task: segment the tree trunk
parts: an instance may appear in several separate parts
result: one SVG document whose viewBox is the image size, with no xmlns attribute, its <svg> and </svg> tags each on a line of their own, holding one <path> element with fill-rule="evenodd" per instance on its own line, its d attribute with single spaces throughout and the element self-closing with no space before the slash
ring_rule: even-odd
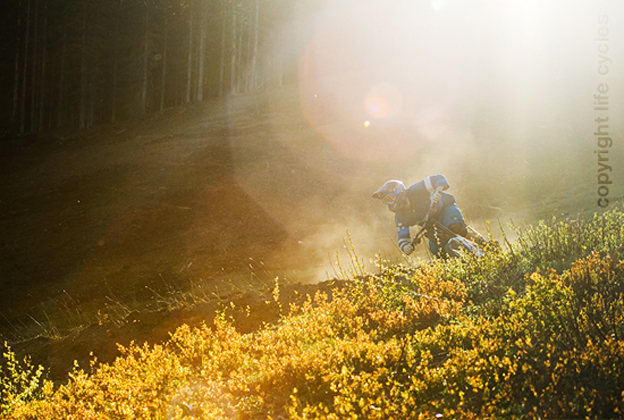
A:
<svg viewBox="0 0 624 420">
<path fill-rule="evenodd" d="M 88 87 L 89 92 L 88 105 L 87 127 L 90 128 L 95 124 L 96 98 L 97 98 L 95 81 L 92 79 L 90 79 Z"/>
<path fill-rule="evenodd" d="M 22 83 L 22 92 L 20 123 L 20 133 L 24 135 L 26 128 L 26 99 L 28 60 L 30 30 L 31 4 L 32 0 L 28 0 L 27 12 L 26 17 L 26 32 L 24 44 L 24 61 Z"/>
<path fill-rule="evenodd" d="M 241 26 L 241 34 L 246 34 L 246 48 L 244 49 L 245 57 L 246 68 L 244 74 L 244 91 L 247 92 L 251 90 L 251 86 L 252 70 L 251 61 L 253 53 L 253 29 L 254 31 L 253 25 L 254 21 L 253 17 L 254 9 L 250 6 L 247 13 L 247 17 L 246 22 L 248 22 L 248 27 Z M 241 41 L 241 48 L 242 46 L 242 39 Z M 243 54 L 241 51 L 241 55 Z"/>
<path fill-rule="evenodd" d="M 237 76 L 235 81 L 236 85 L 235 90 L 236 94 L 241 92 L 241 85 L 244 73 L 241 72 L 244 61 L 243 60 L 243 54 L 244 50 L 243 46 L 244 30 L 244 25 L 243 12 L 241 11 L 241 17 L 238 21 L 240 26 L 237 31 L 237 38 L 236 43 L 237 45 L 236 50 L 237 56 L 236 60 L 237 64 Z"/>
<path fill-rule="evenodd" d="M 257 61 L 259 41 L 259 0 L 256 0 L 255 3 L 254 13 L 253 28 L 253 48 L 252 55 L 250 89 L 254 90 L 258 89 L 258 80 Z"/>
<path fill-rule="evenodd" d="M 81 37 L 81 61 L 80 68 L 81 72 L 80 77 L 80 90 L 79 113 L 79 129 L 83 129 L 87 127 L 88 95 L 87 74 L 86 75 L 87 67 L 87 50 L 86 46 L 87 42 L 87 0 L 83 0 L 82 32 Z"/>
<path fill-rule="evenodd" d="M 65 108 L 64 110 L 65 105 L 64 98 L 65 100 L 66 78 L 65 76 L 66 72 L 66 61 L 67 39 L 67 30 L 65 27 L 63 30 L 63 36 L 61 49 L 59 81 L 58 95 L 57 106 L 57 127 L 61 127 L 64 122 Z"/>
<path fill-rule="evenodd" d="M 116 123 L 118 116 L 118 106 L 119 84 L 119 47 L 121 40 L 121 26 L 120 19 L 116 19 L 113 24 L 113 56 L 112 77 L 111 110 L 111 123 Z M 117 0 L 117 12 L 118 16 L 121 16 L 123 12 L 122 4 L 122 0 Z"/>
<path fill-rule="evenodd" d="M 41 64 L 40 87 L 39 110 L 38 126 L 40 131 L 44 130 L 46 128 L 45 119 L 46 90 L 47 86 L 46 83 L 47 43 L 48 21 L 48 1 L 44 0 L 44 8 L 42 44 Z"/>
<path fill-rule="evenodd" d="M 18 13 L 17 17 L 18 21 L 17 31 L 16 46 L 15 58 L 14 75 L 13 98 L 12 121 L 15 128 L 18 122 L 17 119 L 18 115 L 19 103 L 19 95 L 20 69 L 21 41 L 22 19 L 21 14 L 22 10 L 22 4 L 21 0 L 20 0 L 18 4 Z"/>
<path fill-rule="evenodd" d="M 191 97 L 192 75 L 193 53 L 193 38 L 194 34 L 193 21 L 193 13 L 191 10 L 189 18 L 189 31 L 188 54 L 188 60 L 187 75 L 186 98 L 186 103 L 191 102 Z"/>
<path fill-rule="evenodd" d="M 142 93 L 141 97 L 142 107 L 142 113 L 146 115 L 148 108 L 148 87 L 149 65 L 149 50 L 150 44 L 149 40 L 150 12 L 149 1 L 146 1 L 145 6 L 145 21 L 144 44 L 144 53 L 143 68 Z"/>
<path fill-rule="evenodd" d="M 119 40 L 119 32 L 117 32 L 117 39 L 114 46 L 113 63 L 112 87 L 111 110 L 111 122 L 115 123 L 117 119 L 117 106 L 118 84 L 119 60 L 119 46 L 118 48 Z"/>
<path fill-rule="evenodd" d="M 159 108 L 161 113 L 164 109 L 165 102 L 166 82 L 167 57 L 168 41 L 168 26 L 169 22 L 167 17 L 165 17 L 164 26 L 164 36 L 163 45 L 162 64 L 161 85 L 160 100 L 160 104 Z"/>
<path fill-rule="evenodd" d="M 202 1 L 200 4 L 200 33 L 198 59 L 197 91 L 197 96 L 196 94 L 197 101 L 203 101 L 204 64 L 205 60 L 205 41 L 207 30 L 207 23 L 206 2 Z"/>
<path fill-rule="evenodd" d="M 222 17 L 221 48 L 220 67 L 219 90 L 219 97 L 222 97 L 224 95 L 225 87 L 225 76 L 226 54 L 226 39 L 227 17 L 227 13 L 224 1 L 222 1 L 221 13 Z"/>
<path fill-rule="evenodd" d="M 39 1 L 35 0 L 34 22 L 33 45 L 33 54 L 30 91 L 30 132 L 37 132 L 37 119 L 36 117 L 38 84 L 39 64 L 39 60 L 40 60 L 38 48 L 39 41 L 38 36 L 39 22 Z"/>
<path fill-rule="evenodd" d="M 237 24 L 236 13 L 235 0 L 232 3 L 232 27 L 231 40 L 232 44 L 231 51 L 230 76 L 230 93 L 232 94 L 236 93 L 236 76 L 237 74 L 236 69 L 237 47 Z"/>
</svg>

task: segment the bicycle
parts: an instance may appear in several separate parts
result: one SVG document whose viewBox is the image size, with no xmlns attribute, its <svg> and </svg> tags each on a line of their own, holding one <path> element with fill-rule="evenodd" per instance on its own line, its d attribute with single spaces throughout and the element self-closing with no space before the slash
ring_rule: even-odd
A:
<svg viewBox="0 0 624 420">
<path fill-rule="evenodd" d="M 423 237 L 425 237 L 437 245 L 440 251 L 441 257 L 445 259 L 449 257 L 453 257 L 463 259 L 470 257 L 484 257 L 483 252 L 477 244 L 453 232 L 442 224 L 439 220 L 432 216 L 433 205 L 422 222 L 417 225 L 421 227 L 419 232 L 414 236 L 411 243 L 415 247 L 419 244 Z"/>
</svg>

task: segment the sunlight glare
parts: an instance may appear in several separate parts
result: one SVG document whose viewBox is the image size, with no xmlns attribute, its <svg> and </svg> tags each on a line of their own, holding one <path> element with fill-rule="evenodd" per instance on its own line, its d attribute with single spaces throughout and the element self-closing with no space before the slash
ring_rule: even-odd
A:
<svg viewBox="0 0 624 420">
<path fill-rule="evenodd" d="M 351 159 L 364 160 L 381 160 L 408 159 L 429 143 L 437 140 L 448 127 L 452 113 L 470 87 L 478 61 L 479 33 L 473 30 L 480 20 L 478 6 L 465 12 L 437 13 L 448 8 L 446 1 L 438 0 L 425 5 L 397 0 L 369 0 L 360 2 L 350 2 L 328 7 L 316 22 L 311 35 L 299 58 L 299 77 L 302 109 L 308 123 L 339 151 Z M 363 120 L 374 122 L 376 129 L 360 132 Z"/>
<path fill-rule="evenodd" d="M 435 12 L 439 11 L 443 9 L 445 5 L 445 0 L 432 0 L 431 3 L 431 7 Z"/>
<path fill-rule="evenodd" d="M 401 93 L 394 83 L 384 82 L 372 86 L 367 95 L 364 101 L 364 108 L 366 113 L 372 118 L 378 119 L 381 118 L 386 118 L 400 112 L 402 105 L 402 98 Z"/>
</svg>

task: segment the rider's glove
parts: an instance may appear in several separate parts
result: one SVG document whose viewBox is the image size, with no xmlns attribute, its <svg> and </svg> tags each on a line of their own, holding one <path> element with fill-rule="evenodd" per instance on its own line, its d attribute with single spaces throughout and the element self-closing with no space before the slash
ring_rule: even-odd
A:
<svg viewBox="0 0 624 420">
<path fill-rule="evenodd" d="M 442 197 L 443 193 L 441 188 L 439 188 L 431 194 L 431 201 L 433 205 L 437 205 L 440 201 Z"/>
<path fill-rule="evenodd" d="M 414 247 L 411 243 L 407 242 L 403 242 L 405 243 L 401 243 L 400 246 L 401 249 L 404 254 L 409 255 L 413 252 L 415 248 Z"/>
</svg>

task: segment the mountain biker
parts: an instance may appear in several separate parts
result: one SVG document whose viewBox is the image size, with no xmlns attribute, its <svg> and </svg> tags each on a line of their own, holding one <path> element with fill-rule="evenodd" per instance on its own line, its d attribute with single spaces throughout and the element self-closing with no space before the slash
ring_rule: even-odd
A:
<svg viewBox="0 0 624 420">
<path fill-rule="evenodd" d="M 453 195 L 443 192 L 450 187 L 444 175 L 432 175 L 412 185 L 408 189 L 400 180 L 390 180 L 386 182 L 373 194 L 373 198 L 381 199 L 391 212 L 395 213 L 395 222 L 398 234 L 398 244 L 403 253 L 409 256 L 414 250 L 414 245 L 410 233 L 410 226 L 420 225 L 422 229 L 427 217 L 438 220 L 441 224 L 455 234 L 480 244 L 485 244 L 485 240 L 478 232 L 466 225 L 462 212 L 456 203 Z M 429 239 L 429 249 L 433 255 L 438 256 L 444 243 L 439 244 Z"/>
</svg>

